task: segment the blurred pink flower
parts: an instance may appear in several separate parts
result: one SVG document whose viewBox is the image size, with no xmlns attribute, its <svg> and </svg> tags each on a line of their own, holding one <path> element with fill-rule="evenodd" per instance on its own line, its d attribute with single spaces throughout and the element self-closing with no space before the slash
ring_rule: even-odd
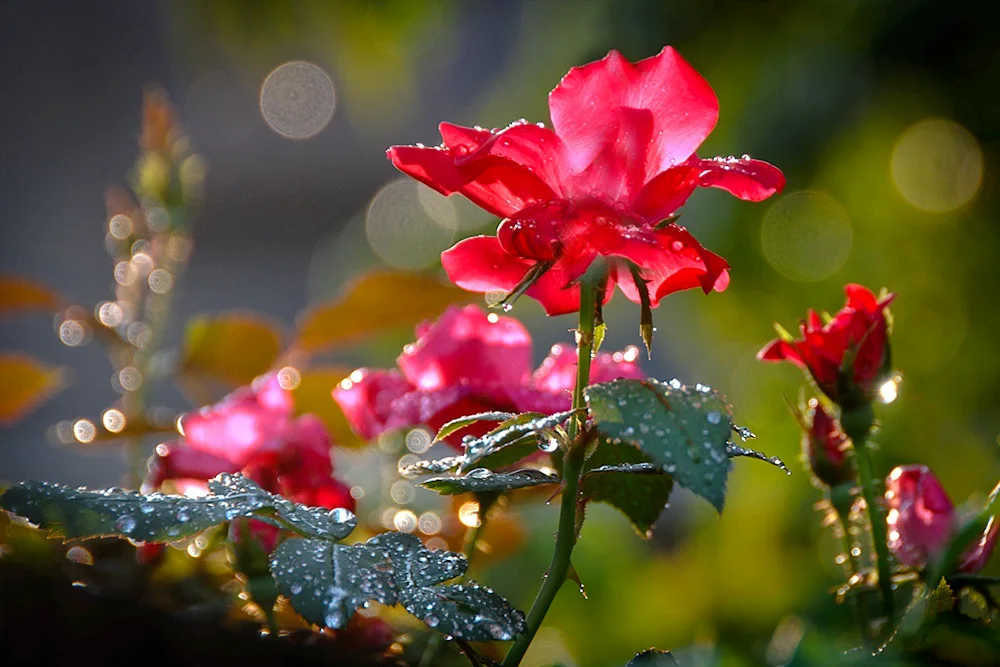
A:
<svg viewBox="0 0 1000 667">
<path fill-rule="evenodd" d="M 928 563 L 940 558 L 950 542 L 962 527 L 963 521 L 956 514 L 954 506 L 936 477 L 928 467 L 923 465 L 908 465 L 895 468 L 887 478 L 885 499 L 889 508 L 889 547 L 902 564 L 921 569 Z M 958 566 L 959 572 L 976 573 L 985 566 L 997 540 L 997 524 L 991 521 L 980 538 L 962 556 Z"/>
<path fill-rule="evenodd" d="M 514 318 L 485 314 L 480 308 L 471 305 L 463 308 L 451 307 L 435 322 L 422 324 L 416 329 L 417 342 L 406 346 L 397 360 L 398 370 L 358 369 L 332 393 L 355 432 L 365 439 L 373 439 L 385 431 L 420 425 L 436 430 L 451 419 L 486 411 L 540 412 L 549 413 L 570 409 L 576 370 L 576 351 L 570 347 L 555 344 L 550 354 L 535 371 L 531 370 L 531 338 L 526 329 Z M 592 362 L 590 382 L 601 382 L 620 377 L 644 378 L 636 362 L 639 350 L 630 348 L 623 352 L 599 354 Z M 458 448 L 464 435 L 481 435 L 493 425 L 485 422 L 461 430 L 446 440 Z"/>
<path fill-rule="evenodd" d="M 240 388 L 217 403 L 185 415 L 181 419 L 182 438 L 158 446 L 149 467 L 149 475 L 143 487 L 152 489 L 171 479 L 189 494 L 204 493 L 206 480 L 222 472 L 240 472 L 269 491 L 306 505 L 330 508 L 341 507 L 354 511 L 355 505 L 349 487 L 334 478 L 329 437 L 320 419 L 312 414 L 294 418 L 294 404 L 292 394 L 281 387 L 275 373 L 259 378 L 252 386 Z M 264 534 L 263 525 L 253 522 Z"/>
</svg>

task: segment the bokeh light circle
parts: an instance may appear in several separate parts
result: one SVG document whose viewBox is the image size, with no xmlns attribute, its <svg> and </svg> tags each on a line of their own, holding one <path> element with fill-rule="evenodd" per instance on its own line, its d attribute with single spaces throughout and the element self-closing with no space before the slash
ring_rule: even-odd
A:
<svg viewBox="0 0 1000 667">
<path fill-rule="evenodd" d="M 891 160 L 891 174 L 894 185 L 907 202 L 919 209 L 931 212 L 944 212 L 958 208 L 969 202 L 979 189 L 982 180 L 983 156 L 977 141 L 963 126 L 942 118 L 928 118 L 913 124 L 901 134 L 894 147 Z"/>
<path fill-rule="evenodd" d="M 800 191 L 783 196 L 774 203 L 766 214 L 762 225 L 761 238 L 764 255 L 773 268 L 788 278 L 799 281 L 814 281 L 823 279 L 836 273 L 845 263 L 852 245 L 852 233 L 851 224 L 847 214 L 837 201 L 825 193 L 814 191 Z"/>
<path fill-rule="evenodd" d="M 366 235 L 372 249 L 384 262 L 397 268 L 406 269 L 424 268 L 438 262 L 441 252 L 450 246 L 455 236 L 456 224 L 455 209 L 450 199 L 413 180 L 401 179 L 388 184 L 375 195 L 367 211 L 365 222 Z"/>
<path fill-rule="evenodd" d="M 262 114 L 269 127 L 282 136 L 293 139 L 306 139 L 315 136 L 327 125 L 333 115 L 336 104 L 336 96 L 332 80 L 322 69 L 315 64 L 303 61 L 293 61 L 281 65 L 268 74 L 261 87 L 260 106 Z"/>
</svg>

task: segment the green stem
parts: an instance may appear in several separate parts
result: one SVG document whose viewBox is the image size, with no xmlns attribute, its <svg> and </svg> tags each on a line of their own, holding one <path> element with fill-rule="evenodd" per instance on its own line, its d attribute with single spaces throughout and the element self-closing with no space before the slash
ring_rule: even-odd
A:
<svg viewBox="0 0 1000 667">
<path fill-rule="evenodd" d="M 570 566 L 570 557 L 576 542 L 577 532 L 576 521 L 580 478 L 585 460 L 586 444 L 583 438 L 578 438 L 582 431 L 587 416 L 581 414 L 570 421 L 569 428 L 570 442 L 563 466 L 563 490 L 554 552 L 546 577 L 526 618 L 526 629 L 514 642 L 502 663 L 503 667 L 514 667 L 519 664 L 543 621 L 555 597 L 565 580 Z M 584 390 L 589 382 L 591 359 L 593 349 L 596 300 L 594 282 L 588 274 L 581 278 L 581 295 L 577 341 L 578 366 L 572 406 L 575 410 L 585 408 Z"/>
<path fill-rule="evenodd" d="M 848 561 L 849 582 L 853 582 L 858 575 L 862 571 L 859 556 L 855 555 L 854 549 L 856 544 L 850 530 L 850 521 L 848 515 L 838 512 L 843 536 L 844 547 Z M 853 603 L 862 638 L 866 645 L 870 645 L 873 641 L 871 634 L 867 593 L 862 591 L 862 594 L 855 597 Z"/>
<path fill-rule="evenodd" d="M 894 616 L 894 600 L 891 573 L 891 562 L 888 548 L 886 522 L 882 506 L 877 491 L 877 480 L 874 475 L 871 460 L 866 442 L 874 423 L 874 414 L 869 404 L 850 410 L 845 410 L 840 417 L 846 434 L 851 438 L 856 458 L 862 494 L 865 501 L 876 559 L 879 589 L 883 600 L 884 613 L 891 620 Z"/>
</svg>

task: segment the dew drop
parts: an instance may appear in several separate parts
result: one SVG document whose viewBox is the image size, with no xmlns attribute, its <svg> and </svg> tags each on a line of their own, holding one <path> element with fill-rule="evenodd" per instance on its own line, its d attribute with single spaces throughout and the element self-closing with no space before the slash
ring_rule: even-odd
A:
<svg viewBox="0 0 1000 667">
<path fill-rule="evenodd" d="M 553 453 L 559 449 L 559 441 L 556 437 L 551 437 L 546 440 L 539 443 L 539 449 L 546 453 Z"/>
<path fill-rule="evenodd" d="M 721 413 L 715 411 L 711 411 L 706 415 L 706 419 L 710 424 L 716 425 L 721 422 Z"/>
<path fill-rule="evenodd" d="M 189 513 L 183 510 L 179 510 L 176 515 L 176 519 L 181 523 L 187 523 L 191 518 Z"/>
<path fill-rule="evenodd" d="M 354 518 L 352 513 L 345 508 L 339 507 L 331 510 L 329 513 L 331 520 L 338 523 L 345 523 Z"/>
<path fill-rule="evenodd" d="M 116 529 L 125 534 L 130 534 L 136 529 L 136 522 L 135 518 L 129 515 L 123 515 L 116 521 Z"/>
</svg>

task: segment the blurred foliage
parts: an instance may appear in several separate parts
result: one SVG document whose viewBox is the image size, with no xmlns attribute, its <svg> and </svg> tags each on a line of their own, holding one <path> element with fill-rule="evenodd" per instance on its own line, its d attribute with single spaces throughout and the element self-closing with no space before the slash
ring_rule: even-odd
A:
<svg viewBox="0 0 1000 667">
<path fill-rule="evenodd" d="M 790 182 L 784 195 L 760 206 L 740 203 L 721 193 L 699 191 L 685 208 L 682 221 L 707 247 L 727 258 L 733 267 L 731 287 L 723 294 L 682 293 L 671 297 L 656 312 L 651 375 L 711 383 L 734 403 L 736 420 L 754 429 L 762 447 L 788 461 L 798 456 L 799 429 L 786 404 L 798 393 L 802 377 L 792 368 L 759 365 L 753 355 L 772 335 L 772 320 L 790 328 L 807 308 L 837 310 L 846 281 L 895 291 L 893 357 L 905 379 L 898 401 L 877 410 L 882 421 L 875 458 L 877 475 L 905 462 L 931 465 L 954 499 L 987 491 L 1000 474 L 997 439 L 1000 428 L 1000 360 L 996 259 L 1000 244 L 996 175 L 1000 109 L 990 96 L 1000 83 L 1000 65 L 985 3 L 891 0 L 772 0 L 767 2 L 620 0 L 504 3 L 503 9 L 456 2 L 354 1 L 302 3 L 180 2 L 169 10 L 179 48 L 196 60 L 200 49 L 219 48 L 257 80 L 288 50 L 309 54 L 334 75 L 340 104 L 359 129 L 414 142 L 432 136 L 433 122 L 409 139 L 391 133 L 396 121 L 427 106 L 429 97 L 475 81 L 475 91 L 444 120 L 498 126 L 520 117 L 547 121 L 544 96 L 566 70 L 617 48 L 631 59 L 646 57 L 671 43 L 708 79 L 721 101 L 720 123 L 701 152 L 707 155 L 747 152 L 782 167 Z M 842 577 L 832 558 L 839 548 L 812 506 L 820 497 L 805 473 L 777 479 L 767 466 L 746 465 L 731 474 L 726 511 L 716 520 L 711 509 L 678 491 L 647 544 L 611 509 L 595 505 L 590 511 L 573 561 L 590 599 L 562 591 L 525 664 L 623 665 L 638 648 L 672 648 L 681 664 L 758 665 L 836 665 L 855 635 L 850 604 L 837 606 L 831 593 Z M 941 212 L 917 207 L 892 164 L 906 131 L 928 118 L 943 118 L 968 132 L 980 153 L 981 180 L 970 201 Z M 550 558 L 555 511 L 547 506 L 519 507 L 529 535 L 521 552 L 477 575 L 526 608 Z M 948 617 L 914 654 L 926 664 L 988 664 L 1000 654 L 996 633 L 973 630 L 960 616 Z M 792 231 L 802 211 L 782 209 L 803 193 L 817 193 L 824 204 L 807 210 L 837 211 L 835 218 L 801 221 L 812 232 L 785 247 L 764 234 L 784 214 Z M 462 68 L 466 46 L 493 30 L 501 13 L 504 41 L 493 60 L 450 80 Z M 633 338 L 637 309 L 619 295 L 604 312 L 611 329 L 606 347 Z M 533 330 L 565 341 L 569 319 L 543 320 L 534 305 L 521 302 L 515 311 Z M 368 346 L 367 365 L 384 366 L 399 352 L 394 342 Z M 846 228 L 850 245 L 839 262 L 828 263 L 824 238 L 843 244 Z M 937 176 L 934 146 L 918 166 Z M 879 664 L 898 664 L 894 655 L 883 655 Z M 985 574 L 1000 574 L 996 558 Z M 352 339 L 367 341 L 363 326 Z M 807 261 L 823 264 L 819 275 Z"/>
</svg>

